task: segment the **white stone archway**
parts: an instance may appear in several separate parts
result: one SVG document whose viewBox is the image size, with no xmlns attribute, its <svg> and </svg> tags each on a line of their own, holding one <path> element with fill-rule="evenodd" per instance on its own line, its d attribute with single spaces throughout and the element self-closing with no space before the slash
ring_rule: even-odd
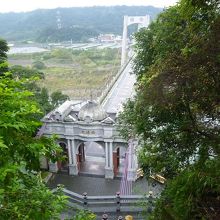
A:
<svg viewBox="0 0 220 220">
<path fill-rule="evenodd" d="M 144 16 L 124 16 L 123 32 L 122 45 L 121 65 L 122 66 L 126 63 L 127 51 L 127 43 L 128 45 L 127 38 L 128 26 L 134 24 L 138 24 L 138 29 L 145 27 L 149 27 L 148 26 L 150 23 L 150 16 L 148 15 Z"/>
<path fill-rule="evenodd" d="M 83 104 L 80 103 L 76 105 L 70 101 L 67 101 L 44 118 L 45 127 L 44 125 L 43 135 L 50 137 L 51 135 L 56 134 L 59 138 L 58 143 L 65 142 L 65 150 L 68 155 L 68 165 L 69 175 L 78 175 L 79 171 L 79 158 L 81 161 L 85 157 L 84 149 L 79 151 L 80 144 L 87 142 L 93 142 L 99 144 L 101 148 L 103 158 L 105 159 L 102 165 L 105 178 L 112 179 L 117 176 L 117 172 L 114 172 L 114 167 L 118 169 L 119 164 L 117 161 L 120 152 L 117 153 L 117 146 L 124 146 L 127 150 L 128 146 L 128 142 L 122 138 L 118 132 L 115 121 L 116 116 L 112 114 L 112 115 L 103 114 L 103 111 L 99 105 L 90 101 Z M 130 179 L 135 180 L 136 167 L 136 163 L 133 162 L 135 157 L 134 152 L 131 150 L 129 160 L 130 160 L 128 170 Z M 52 172 L 57 172 L 58 170 L 57 162 L 53 163 L 49 162 L 49 170 Z M 57 120 L 56 116 L 57 111 L 61 117 Z M 90 116 L 91 120 L 87 121 L 87 116 Z M 113 166 L 115 162 L 116 166 Z"/>
</svg>

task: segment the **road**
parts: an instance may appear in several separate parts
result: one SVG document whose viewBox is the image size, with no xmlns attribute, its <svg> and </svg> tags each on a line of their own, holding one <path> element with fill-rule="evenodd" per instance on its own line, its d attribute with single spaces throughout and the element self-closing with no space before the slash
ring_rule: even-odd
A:
<svg viewBox="0 0 220 220">
<path fill-rule="evenodd" d="M 132 70 L 132 64 L 131 60 L 112 88 L 107 96 L 107 97 L 102 104 L 107 113 L 116 113 L 122 109 L 123 103 L 125 103 L 128 98 L 131 98 L 134 93 L 134 85 L 136 81 L 136 77 L 135 74 L 130 74 Z"/>
</svg>

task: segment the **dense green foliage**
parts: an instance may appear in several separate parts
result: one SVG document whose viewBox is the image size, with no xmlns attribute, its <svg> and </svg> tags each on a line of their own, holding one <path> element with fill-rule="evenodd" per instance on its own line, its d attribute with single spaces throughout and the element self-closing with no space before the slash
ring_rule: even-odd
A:
<svg viewBox="0 0 220 220">
<path fill-rule="evenodd" d="M 220 18 L 218 0 L 206 1 L 207 0 L 198 1 L 182 0 L 179 4 L 166 10 L 151 24 L 149 29 L 140 31 L 136 36 L 137 43 L 136 48 L 137 55 L 134 68 L 138 78 L 136 90 L 137 94 L 134 100 L 129 101 L 119 119 L 120 128 L 124 136 L 128 138 L 132 134 L 138 137 L 142 146 L 139 157 L 146 175 L 150 173 L 160 173 L 169 179 L 167 186 L 163 193 L 154 213 L 153 219 L 218 219 L 220 215 L 219 202 L 220 188 L 219 189 L 220 152 L 220 71 Z"/>
<path fill-rule="evenodd" d="M 55 91 L 57 92 L 53 92 L 51 95 L 51 103 L 54 108 L 57 107 L 65 101 L 69 99 L 69 98 L 68 96 L 63 94 L 59 91 Z"/>
<path fill-rule="evenodd" d="M 49 98 L 47 90 L 38 88 L 35 82 L 35 78 L 44 78 L 43 73 L 36 70 L 19 66 L 14 66 L 10 68 L 10 72 L 2 72 L 0 79 L 0 170 L 0 219 L 15 220 L 41 220 L 60 219 L 61 212 L 65 211 L 65 206 L 67 197 L 63 195 L 61 187 L 54 194 L 48 189 L 42 181 L 40 169 L 40 159 L 42 156 L 54 161 L 63 159 L 59 156 L 62 150 L 55 142 L 54 138 L 36 137 L 36 132 L 41 124 L 36 118 L 41 114 L 39 107 L 39 103 L 41 107 L 47 103 Z M 76 215 L 72 218 L 77 220 L 84 219 L 95 219 L 95 215 L 89 212 L 77 211 Z M 59 101 L 68 98 L 59 92 L 53 94 L 51 106 L 55 107 Z M 2 56 L 2 60 L 4 60 L 4 66 L 8 68 L 6 61 L 7 57 L 5 53 L 8 47 L 6 42 L 2 40 L 0 44 Z M 38 95 L 35 92 L 40 90 Z"/>
<path fill-rule="evenodd" d="M 94 220 L 96 219 L 96 215 L 90 212 L 91 211 L 83 210 L 77 210 L 77 211 L 73 218 L 69 219 L 72 220 L 86 220 L 84 219 L 89 220 Z"/>
<path fill-rule="evenodd" d="M 122 34 L 123 16 L 126 15 L 144 15 L 149 14 L 153 19 L 161 10 L 161 9 L 148 6 L 145 7 L 141 6 L 117 6 L 113 7 L 97 7 L 75 8 L 63 8 L 48 10 L 37 10 L 32 12 L 20 13 L 12 13 L 0 14 L 0 35 L 8 40 L 37 40 L 43 42 L 49 42 L 71 40 L 71 38 L 74 42 L 85 41 L 90 37 L 94 37 L 101 33 L 109 33 Z M 60 13 L 62 29 L 57 29 L 57 11 L 61 12 Z"/>
<path fill-rule="evenodd" d="M 211 220 L 215 219 L 219 219 L 220 210 L 219 209 L 219 203 L 220 205 L 219 196 L 220 188 L 219 184 L 220 166 L 220 162 L 219 158 L 214 160 L 207 160 L 201 169 L 196 166 L 190 166 L 186 169 L 181 172 L 179 176 L 170 181 L 163 193 L 161 199 L 157 201 L 156 208 L 154 214 L 151 219 L 159 220 L 170 219 L 182 219 L 186 220 L 191 219 L 207 219 Z"/>
<path fill-rule="evenodd" d="M 35 136 L 37 128 L 40 126 L 40 122 L 36 119 L 36 115 L 41 114 L 36 104 L 32 99 L 32 94 L 18 77 L 15 80 L 10 72 L 4 72 L 0 77 L 0 162 L 0 219 L 37 219 L 58 219 L 61 211 L 65 203 L 65 197 L 59 193 L 55 195 L 41 182 L 41 178 L 37 174 L 40 169 L 40 157 L 45 156 L 53 161 L 58 159 L 54 153 L 55 152 L 60 152 L 60 147 L 55 144 L 54 140 L 43 137 L 37 139 Z M 0 45 L 5 44 L 5 42 L 1 41 Z"/>
<path fill-rule="evenodd" d="M 14 78 L 21 79 L 34 79 L 33 77 L 41 79 L 44 79 L 44 73 L 36 69 L 31 69 L 33 68 L 24 67 L 19 65 L 15 65 L 11 67 L 10 66 L 10 71 L 13 75 Z"/>
<path fill-rule="evenodd" d="M 32 63 L 32 67 L 39 70 L 45 69 L 46 67 L 44 63 L 41 61 L 37 60 Z"/>
<path fill-rule="evenodd" d="M 34 95 L 30 98 L 35 101 L 37 101 L 36 102 L 44 115 L 49 112 L 60 104 L 69 99 L 70 98 L 66 95 L 62 94 L 62 92 L 58 91 L 52 92 L 50 96 L 46 87 L 40 88 L 37 83 L 39 79 L 43 80 L 45 77 L 44 73 L 34 68 L 25 67 L 18 65 L 16 65 L 9 68 L 10 72 L 12 73 L 12 77 L 17 80 L 22 80 L 22 84 L 27 90 L 32 92 L 33 94 Z M 38 66 L 42 67 L 41 63 L 37 62 Z M 43 116 L 40 114 L 38 114 L 38 119 Z"/>
<path fill-rule="evenodd" d="M 0 75 L 4 74 L 3 73 L 8 71 L 8 66 L 6 61 L 7 59 L 7 52 L 9 49 L 5 40 L 0 39 Z"/>
</svg>

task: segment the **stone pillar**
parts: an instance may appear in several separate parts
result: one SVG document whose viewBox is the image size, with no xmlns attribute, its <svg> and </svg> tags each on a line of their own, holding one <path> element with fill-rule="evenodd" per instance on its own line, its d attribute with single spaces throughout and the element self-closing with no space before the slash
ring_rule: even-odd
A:
<svg viewBox="0 0 220 220">
<path fill-rule="evenodd" d="M 113 168 L 113 143 L 112 142 L 108 143 L 110 144 L 109 154 L 110 158 L 110 162 L 109 165 L 110 163 L 110 168 L 114 169 Z"/>
<path fill-rule="evenodd" d="M 108 143 L 110 142 L 105 142 L 105 146 L 106 158 L 105 175 L 105 178 L 109 179 L 113 179 L 114 178 L 113 165 L 113 157 L 112 142 Z"/>
<path fill-rule="evenodd" d="M 72 158 L 71 145 L 71 140 L 68 139 L 67 142 L 69 143 L 67 144 L 68 150 L 68 155 L 69 161 L 69 165 L 72 164 Z"/>
<path fill-rule="evenodd" d="M 121 61 L 121 67 L 125 64 L 126 60 L 127 44 L 127 29 L 128 23 L 127 25 L 128 20 L 128 16 L 124 16 L 123 32 L 122 45 Z"/>
<path fill-rule="evenodd" d="M 129 145 L 128 158 L 128 169 L 132 169 L 132 158 L 133 160 L 132 156 L 133 157 L 132 153 L 132 149 L 133 145 L 132 142 L 129 141 Z"/>
<path fill-rule="evenodd" d="M 59 172 L 58 171 L 58 167 L 57 162 L 54 163 L 50 161 L 49 164 L 49 171 L 55 173 Z"/>
<path fill-rule="evenodd" d="M 105 168 L 108 168 L 109 166 L 109 155 L 108 144 L 109 143 L 105 142 Z"/>
<path fill-rule="evenodd" d="M 69 164 L 69 174 L 72 175 L 78 175 L 77 159 L 76 158 L 76 149 L 75 142 L 74 140 L 70 140 L 70 144 L 71 154 L 72 162 L 73 163 Z"/>
<path fill-rule="evenodd" d="M 130 181 L 134 181 L 136 180 L 137 172 L 137 167 L 135 165 L 135 154 L 134 145 L 132 140 L 130 140 L 129 143 L 129 147 L 128 162 L 128 174 L 127 179 Z"/>
</svg>

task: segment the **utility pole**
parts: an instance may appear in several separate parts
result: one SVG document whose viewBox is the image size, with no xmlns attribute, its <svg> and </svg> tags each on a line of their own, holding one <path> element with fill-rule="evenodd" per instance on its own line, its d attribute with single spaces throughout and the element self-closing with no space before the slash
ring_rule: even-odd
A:
<svg viewBox="0 0 220 220">
<path fill-rule="evenodd" d="M 59 9 L 56 13 L 56 17 L 57 29 L 61 29 L 62 28 L 61 19 L 61 15 Z"/>
</svg>

